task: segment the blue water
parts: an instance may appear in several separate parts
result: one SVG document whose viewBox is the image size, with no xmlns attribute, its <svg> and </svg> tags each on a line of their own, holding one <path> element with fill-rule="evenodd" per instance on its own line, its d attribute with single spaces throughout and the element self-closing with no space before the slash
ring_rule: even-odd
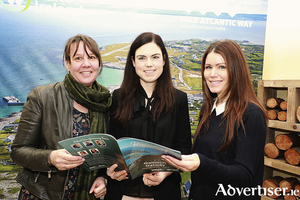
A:
<svg viewBox="0 0 300 200">
<path fill-rule="evenodd" d="M 210 29 L 217 26 L 210 26 L 206 29 L 197 24 L 184 21 L 181 16 L 161 15 L 120 12 L 116 12 L 101 10 L 90 10 L 86 13 L 85 10 L 77 10 L 49 11 L 31 6 L 24 12 L 11 12 L 0 7 L 0 97 L 14 95 L 25 103 L 28 93 L 36 86 L 46 84 L 57 81 L 62 81 L 66 73 L 66 69 L 62 64 L 62 54 L 65 43 L 68 38 L 79 33 L 88 35 L 95 39 L 99 46 L 109 45 L 119 43 L 132 42 L 136 36 L 142 32 L 149 31 L 157 33 L 165 40 L 178 40 L 195 38 L 204 39 L 219 39 L 226 38 L 238 40 L 248 40 L 253 43 L 260 44 L 264 44 L 265 31 L 266 21 L 254 21 L 251 28 L 247 27 L 243 28 L 239 27 L 218 27 L 222 30 Z M 123 75 L 123 71 L 114 69 L 104 68 L 102 75 L 96 80 L 105 86 L 115 86 L 121 83 Z M 1 98 L 0 105 L 0 118 L 5 117 L 13 112 L 17 112 L 21 110 L 23 106 L 8 106 Z"/>
</svg>

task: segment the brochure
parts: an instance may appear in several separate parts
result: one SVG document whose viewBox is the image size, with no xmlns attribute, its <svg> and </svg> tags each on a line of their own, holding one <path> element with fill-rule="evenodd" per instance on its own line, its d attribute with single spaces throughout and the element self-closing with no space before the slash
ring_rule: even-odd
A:
<svg viewBox="0 0 300 200">
<path fill-rule="evenodd" d="M 117 171 L 125 169 L 129 175 L 129 178 L 133 179 L 146 173 L 165 171 L 165 172 L 178 171 L 178 169 L 172 166 L 162 159 L 160 155 L 170 155 L 181 160 L 181 152 L 158 144 L 143 140 L 134 138 L 121 138 L 117 140 L 115 137 L 109 134 L 89 134 L 91 135 L 86 135 L 63 140 L 58 143 L 71 154 L 74 155 L 79 155 L 85 158 L 85 162 L 83 164 L 84 168 L 88 171 L 109 167 L 117 162 L 118 166 Z"/>
</svg>

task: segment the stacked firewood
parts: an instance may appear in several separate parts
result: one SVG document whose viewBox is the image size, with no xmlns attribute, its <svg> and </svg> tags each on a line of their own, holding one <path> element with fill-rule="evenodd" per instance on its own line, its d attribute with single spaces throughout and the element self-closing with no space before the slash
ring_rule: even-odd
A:
<svg viewBox="0 0 300 200">
<path fill-rule="evenodd" d="M 264 148 L 264 151 L 267 157 L 272 158 L 278 158 L 283 156 L 287 163 L 291 164 L 292 165 L 299 165 L 300 161 L 300 137 L 298 133 L 288 133 L 286 134 L 280 134 L 275 137 L 275 142 L 273 143 L 267 143 Z"/>
<path fill-rule="evenodd" d="M 280 176 L 276 176 L 272 177 L 263 181 L 263 188 L 267 189 L 266 190 L 265 195 L 269 196 L 269 197 L 274 199 L 279 197 L 282 196 L 284 197 L 284 200 L 298 200 L 300 196 L 300 183 L 298 179 L 294 177 L 290 177 L 284 178 Z"/>
<path fill-rule="evenodd" d="M 268 99 L 266 104 L 268 108 L 267 114 L 268 112 L 268 118 L 272 120 L 276 120 L 277 119 L 281 121 L 286 121 L 287 115 L 287 111 L 286 113 L 287 107 L 287 101 L 281 98 L 272 98 Z"/>
</svg>

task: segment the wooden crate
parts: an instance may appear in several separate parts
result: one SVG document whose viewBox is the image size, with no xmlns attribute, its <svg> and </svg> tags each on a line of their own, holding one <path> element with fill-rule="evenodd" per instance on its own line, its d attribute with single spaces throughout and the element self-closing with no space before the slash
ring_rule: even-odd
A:
<svg viewBox="0 0 300 200">
<path fill-rule="evenodd" d="M 287 109 L 287 121 L 270 120 L 268 125 L 269 129 L 267 135 L 266 142 L 275 142 L 275 131 L 284 131 L 294 133 L 300 133 L 300 124 L 296 117 L 296 111 L 300 103 L 300 80 L 259 80 L 258 85 L 257 96 L 260 103 L 267 109 L 266 103 L 269 98 L 274 98 L 278 97 L 282 98 L 286 100 L 288 104 Z M 265 156 L 265 161 L 264 180 L 273 176 L 275 171 L 279 171 L 285 173 L 289 176 L 293 176 L 300 179 L 300 167 L 291 165 L 287 163 L 284 159 L 272 159 Z M 272 198 L 262 196 L 262 199 L 270 199 Z M 286 97 L 278 96 L 281 94 L 286 94 Z"/>
</svg>

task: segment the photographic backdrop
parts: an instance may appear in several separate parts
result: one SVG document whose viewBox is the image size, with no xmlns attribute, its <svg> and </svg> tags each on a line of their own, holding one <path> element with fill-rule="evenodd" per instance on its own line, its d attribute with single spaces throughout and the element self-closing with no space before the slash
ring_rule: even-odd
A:
<svg viewBox="0 0 300 200">
<path fill-rule="evenodd" d="M 20 188 L 14 179 L 20 167 L 15 165 L 10 158 L 10 148 L 15 136 L 22 105 L 16 106 L 10 106 L 1 98 L 13 95 L 21 101 L 25 102 L 28 94 L 34 87 L 63 80 L 67 72 L 62 61 L 63 48 L 67 39 L 77 34 L 85 34 L 95 39 L 99 46 L 105 68 L 96 81 L 112 90 L 118 88 L 123 79 L 123 70 L 128 50 L 131 43 L 140 33 L 150 31 L 160 35 L 164 41 L 167 48 L 171 64 L 173 84 L 179 89 L 188 93 L 192 135 L 197 125 L 197 118 L 202 99 L 201 70 L 201 61 L 204 51 L 214 40 L 223 39 L 231 39 L 236 41 L 243 49 L 247 59 L 253 82 L 255 88 L 262 74 L 265 34 L 267 15 L 267 0 L 216 0 L 206 1 L 202 0 L 166 1 L 157 0 L 147 1 L 129 0 L 125 1 L 121 0 L 0 0 L 0 143 L 0 198 L 11 199 L 16 199 Z"/>
<path fill-rule="evenodd" d="M 0 84 L 0 96 L 8 96 L 13 95 L 24 103 L 28 94 L 35 86 L 63 80 L 66 70 L 62 63 L 62 54 L 65 43 L 68 38 L 79 33 L 88 35 L 95 39 L 100 47 L 104 47 L 105 51 L 101 52 L 104 61 L 108 61 L 104 70 L 98 81 L 105 86 L 117 86 L 121 83 L 123 75 L 122 70 L 116 69 L 123 65 L 127 50 L 126 46 L 113 46 L 111 51 L 121 50 L 112 54 L 107 46 L 126 43 L 130 44 L 141 32 L 149 31 L 159 34 L 168 44 L 171 61 L 180 68 L 195 71 L 200 70 L 201 57 L 208 43 L 215 39 L 233 39 L 251 47 L 247 53 L 252 53 L 254 58 L 253 73 L 258 74 L 262 72 L 262 54 L 255 56 L 256 50 L 252 45 L 257 45 L 258 53 L 263 53 L 267 12 L 267 0 L 255 0 L 251 1 L 233 0 L 196 1 L 190 0 L 176 2 L 153 0 L 149 2 L 141 2 L 136 0 L 121 1 L 117 0 L 26 0 L 0 0 Z M 17 106 L 8 106 L 5 100 L 0 100 L 0 118 L 6 117 L 13 112 L 18 112 L 23 107 Z M 188 60 L 184 60 L 184 56 L 189 57 Z M 198 90 L 202 86 L 195 86 Z"/>
</svg>

